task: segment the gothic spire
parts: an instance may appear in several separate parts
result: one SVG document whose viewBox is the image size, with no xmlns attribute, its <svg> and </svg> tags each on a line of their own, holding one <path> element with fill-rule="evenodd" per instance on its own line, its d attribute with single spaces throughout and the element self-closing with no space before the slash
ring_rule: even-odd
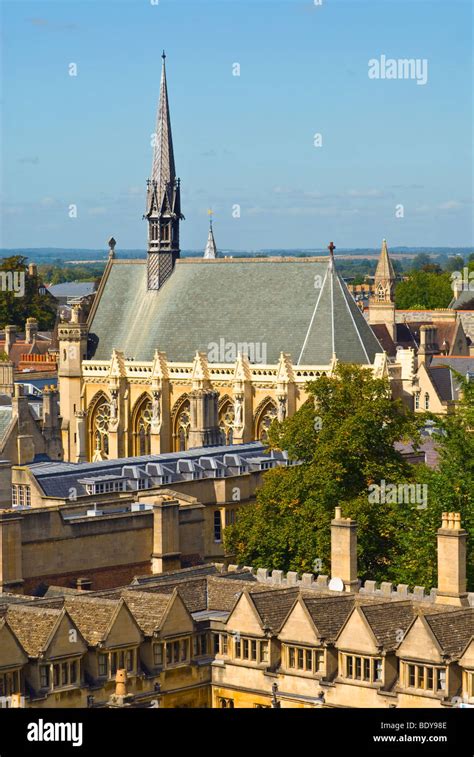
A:
<svg viewBox="0 0 474 757">
<path fill-rule="evenodd" d="M 176 260 L 180 257 L 179 240 L 179 223 L 184 217 L 181 212 L 180 197 L 180 180 L 176 178 L 166 78 L 165 53 L 163 52 L 162 74 L 153 156 L 151 180 L 147 181 L 147 210 L 145 216 L 148 222 L 147 290 L 159 290 L 172 273 Z"/>
<path fill-rule="evenodd" d="M 388 251 L 387 243 L 386 239 L 383 239 L 381 251 L 375 274 L 375 278 L 386 281 L 395 280 L 395 274 L 390 257 Z"/>
<path fill-rule="evenodd" d="M 213 233 L 212 222 L 212 209 L 209 212 L 210 219 L 210 223 L 207 243 L 205 248 L 204 255 L 204 259 L 214 259 L 218 257 L 216 245 Z"/>
<path fill-rule="evenodd" d="M 151 177 L 152 182 L 156 182 L 159 192 L 159 197 L 162 201 L 164 191 L 169 183 L 174 183 L 176 177 L 170 117 L 167 87 L 165 62 L 166 56 L 163 50 L 162 59 L 163 59 L 161 80 L 160 95 L 158 107 Z"/>
<path fill-rule="evenodd" d="M 379 301 L 393 302 L 396 277 L 388 251 L 386 239 L 383 239 L 381 251 L 375 273 L 374 288 L 377 300 Z"/>
</svg>

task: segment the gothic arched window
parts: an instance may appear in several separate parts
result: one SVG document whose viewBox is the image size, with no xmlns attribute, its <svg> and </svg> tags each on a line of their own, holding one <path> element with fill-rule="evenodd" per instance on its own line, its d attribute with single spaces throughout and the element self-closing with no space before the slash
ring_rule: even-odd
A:
<svg viewBox="0 0 474 757">
<path fill-rule="evenodd" d="M 104 396 L 96 405 L 93 411 L 91 423 L 91 449 L 93 461 L 107 459 L 109 454 L 109 439 L 108 435 L 109 431 L 110 409 L 109 403 Z"/>
<path fill-rule="evenodd" d="M 230 445 L 233 443 L 234 421 L 234 409 L 232 401 L 229 398 L 222 406 L 219 410 L 219 425 L 221 436 L 221 444 Z"/>
<path fill-rule="evenodd" d="M 277 409 L 273 400 L 268 400 L 256 414 L 255 425 L 255 439 L 266 443 L 268 439 L 268 431 L 272 423 L 277 417 Z"/>
<path fill-rule="evenodd" d="M 134 453 L 136 456 L 147 455 L 151 453 L 151 437 L 152 403 L 150 399 L 145 398 L 139 406 L 134 418 Z"/>
</svg>

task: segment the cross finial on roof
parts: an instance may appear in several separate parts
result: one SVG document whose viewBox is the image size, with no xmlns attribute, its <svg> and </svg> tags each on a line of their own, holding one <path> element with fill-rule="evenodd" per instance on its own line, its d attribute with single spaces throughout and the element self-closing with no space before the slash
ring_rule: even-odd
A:
<svg viewBox="0 0 474 757">
<path fill-rule="evenodd" d="M 163 62 L 166 58 L 166 54 L 164 50 L 163 50 L 162 54 L 161 58 L 162 56 Z"/>
<path fill-rule="evenodd" d="M 333 257 L 334 253 L 334 251 L 336 248 L 332 240 L 328 246 L 328 249 L 330 253 L 331 258 Z"/>
<path fill-rule="evenodd" d="M 213 213 L 213 211 L 211 207 L 210 209 L 208 209 L 209 220 L 210 224 L 210 228 L 212 229 Z"/>
</svg>

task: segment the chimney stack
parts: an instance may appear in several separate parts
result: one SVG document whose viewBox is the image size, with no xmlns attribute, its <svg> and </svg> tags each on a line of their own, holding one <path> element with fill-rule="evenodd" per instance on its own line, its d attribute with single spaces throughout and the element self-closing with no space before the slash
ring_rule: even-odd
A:
<svg viewBox="0 0 474 757">
<path fill-rule="evenodd" d="M 466 571 L 466 549 L 467 533 L 461 526 L 461 514 L 454 512 L 443 512 L 442 517 L 442 524 L 437 533 L 438 555 L 438 589 L 436 599 L 437 603 L 454 605 L 462 607 L 468 606 Z"/>
<path fill-rule="evenodd" d="M 36 318 L 30 317 L 26 320 L 25 333 L 25 340 L 27 344 L 32 344 L 38 332 L 38 322 Z"/>
<path fill-rule="evenodd" d="M 116 679 L 115 697 L 123 697 L 127 696 L 127 673 L 125 669 L 118 669 L 116 673 Z"/>
<path fill-rule="evenodd" d="M 7 355 L 9 355 L 12 346 L 16 341 L 16 326 L 12 325 L 6 325 L 5 328 L 5 337 L 4 350 Z"/>
<path fill-rule="evenodd" d="M 431 362 L 431 357 L 439 352 L 437 341 L 437 327 L 432 325 L 423 325 L 420 327 L 419 338 L 418 363 L 429 365 Z"/>
<path fill-rule="evenodd" d="M 342 507 L 335 507 L 335 517 L 331 522 L 331 578 L 339 578 L 343 581 L 345 591 L 350 592 L 356 592 L 359 585 L 357 574 L 357 539 L 356 522 L 349 518 L 342 518 Z"/>
</svg>

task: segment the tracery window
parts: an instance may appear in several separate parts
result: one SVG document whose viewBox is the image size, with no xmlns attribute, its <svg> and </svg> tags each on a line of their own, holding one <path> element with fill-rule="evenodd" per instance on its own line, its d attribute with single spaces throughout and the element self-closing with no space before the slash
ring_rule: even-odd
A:
<svg viewBox="0 0 474 757">
<path fill-rule="evenodd" d="M 234 409 L 233 404 L 229 399 L 222 407 L 219 412 L 219 426 L 221 434 L 221 443 L 227 445 L 231 445 L 233 442 Z"/>
<path fill-rule="evenodd" d="M 277 407 L 272 403 L 268 403 L 257 418 L 256 429 L 256 434 L 255 438 L 263 442 L 268 442 L 268 432 L 272 423 L 277 417 Z"/>
<path fill-rule="evenodd" d="M 141 405 L 136 416 L 135 423 L 135 453 L 137 456 L 150 454 L 151 448 L 150 436 L 151 432 L 152 408 L 152 404 L 151 400 L 146 400 Z"/>
<path fill-rule="evenodd" d="M 177 433 L 178 451 L 185 451 L 188 447 L 190 424 L 190 405 L 189 401 L 186 401 L 177 417 Z"/>
<path fill-rule="evenodd" d="M 92 425 L 93 439 L 93 459 L 104 459 L 108 457 L 109 451 L 109 440 L 108 436 L 110 415 L 110 407 L 108 402 L 104 398 L 97 406 L 94 412 Z"/>
</svg>

